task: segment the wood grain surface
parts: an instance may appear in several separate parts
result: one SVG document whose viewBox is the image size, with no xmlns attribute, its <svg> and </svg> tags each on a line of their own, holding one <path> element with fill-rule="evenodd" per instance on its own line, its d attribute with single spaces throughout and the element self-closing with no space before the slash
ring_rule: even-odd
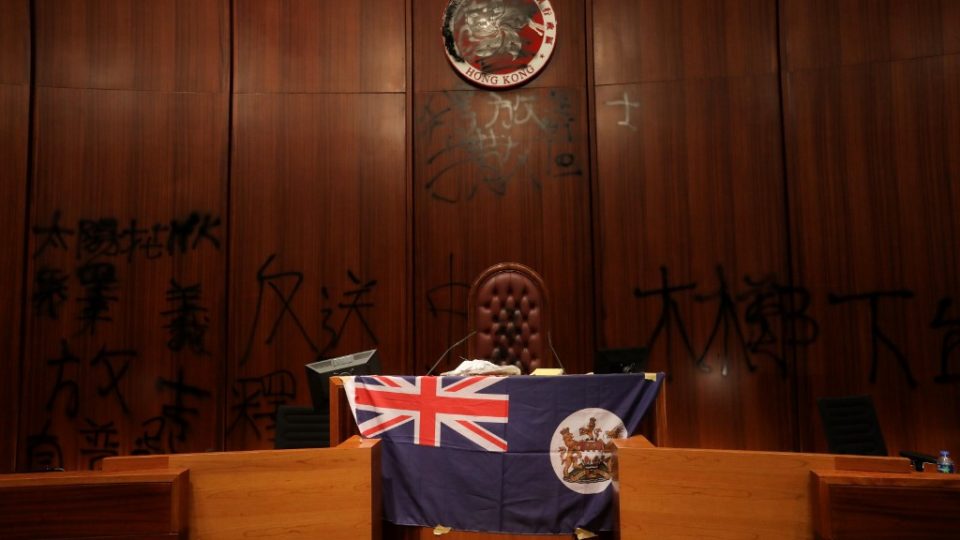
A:
<svg viewBox="0 0 960 540">
<path fill-rule="evenodd" d="M 160 456 L 110 458 L 104 461 L 104 471 L 132 471 L 171 467 L 188 469 L 190 473 L 189 516 L 190 538 L 205 540 L 260 536 L 376 539 L 380 537 L 379 440 L 361 440 L 357 437 L 336 448 L 269 451 L 225 452 Z"/>
<path fill-rule="evenodd" d="M 30 97 L 30 34 L 28 2 L 21 0 L 0 0 L 0 142 L 0 198 L 6 202 L 6 208 L 0 215 L 0 281 L 7 285 L 0 290 L 0 305 L 6 306 L 0 313 L 0 349 L 4 356 L 0 363 L 4 376 L 0 378 L 0 433 L 8 434 L 0 444 L 0 473 L 13 471 L 15 466 L 18 420 L 20 397 L 20 350 L 22 325 L 24 230 L 26 223 L 28 150 Z"/>
</svg>

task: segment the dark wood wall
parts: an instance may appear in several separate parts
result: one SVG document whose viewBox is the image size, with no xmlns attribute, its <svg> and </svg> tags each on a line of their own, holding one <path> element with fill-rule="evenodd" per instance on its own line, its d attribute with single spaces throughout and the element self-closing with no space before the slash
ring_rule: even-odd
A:
<svg viewBox="0 0 960 540">
<path fill-rule="evenodd" d="M 520 89 L 492 93 L 467 84 L 447 65 L 438 28 L 445 0 L 328 2 L 320 0 L 0 1 L 0 194 L 10 203 L 3 215 L 2 276 L 0 430 L 0 469 L 93 466 L 105 455 L 270 447 L 276 406 L 308 402 L 304 362 L 377 347 L 385 373 L 423 374 L 447 347 L 468 333 L 465 308 L 468 285 L 481 270 L 502 260 L 524 262 L 544 275 L 552 300 L 552 341 L 569 372 L 589 372 L 595 348 L 649 345 L 653 368 L 670 372 L 671 445 L 824 451 L 814 400 L 822 395 L 873 394 L 891 451 L 960 449 L 960 319 L 957 236 L 960 224 L 960 5 L 948 0 L 805 1 L 797 0 L 553 0 L 560 32 L 554 57 L 541 75 Z M 438 369 L 450 368 L 467 349 L 461 345 Z"/>
<path fill-rule="evenodd" d="M 7 202 L 0 216 L 0 279 L 4 284 L 0 293 L 0 345 L 0 366 L 0 433 L 4 434 L 0 446 L 0 471 L 12 471 L 15 465 L 18 417 L 17 412 L 20 399 L 20 335 L 22 312 L 22 292 L 27 182 L 31 72 L 30 65 L 30 44 L 31 40 L 29 6 L 27 0 L 1 0 L 0 5 L 0 199 Z"/>
</svg>

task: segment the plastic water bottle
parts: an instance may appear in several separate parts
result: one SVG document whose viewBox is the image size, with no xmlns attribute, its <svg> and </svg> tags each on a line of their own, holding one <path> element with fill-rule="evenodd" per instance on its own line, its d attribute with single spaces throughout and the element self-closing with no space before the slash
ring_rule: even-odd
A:
<svg viewBox="0 0 960 540">
<path fill-rule="evenodd" d="M 949 452 L 945 450 L 940 452 L 940 456 L 937 461 L 937 468 L 940 473 L 955 473 L 955 465 L 953 461 L 949 456 Z"/>
</svg>

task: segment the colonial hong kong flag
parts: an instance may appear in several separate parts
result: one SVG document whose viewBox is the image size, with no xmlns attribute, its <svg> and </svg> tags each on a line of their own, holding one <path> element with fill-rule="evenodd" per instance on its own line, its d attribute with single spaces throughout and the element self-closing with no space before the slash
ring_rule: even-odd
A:
<svg viewBox="0 0 960 540">
<path fill-rule="evenodd" d="M 612 529 L 612 440 L 635 434 L 642 418 L 658 392 L 663 375 L 574 375 L 558 377 L 446 377 L 370 376 L 344 378 L 345 389 L 362 436 L 382 438 L 381 466 L 384 519 L 398 524 L 427 526 L 444 525 L 455 529 L 515 533 L 571 533 L 578 527 L 595 531 Z"/>
</svg>

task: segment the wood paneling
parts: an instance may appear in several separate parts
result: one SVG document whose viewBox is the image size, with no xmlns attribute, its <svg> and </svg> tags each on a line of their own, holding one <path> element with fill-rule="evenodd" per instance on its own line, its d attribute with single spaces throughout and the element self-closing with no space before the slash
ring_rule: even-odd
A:
<svg viewBox="0 0 960 540">
<path fill-rule="evenodd" d="M 783 321 L 770 313 L 750 319 L 740 318 L 747 306 L 774 305 L 781 300 L 773 288 L 788 286 L 783 220 L 782 169 L 780 150 L 777 82 L 774 76 L 600 87 L 597 91 L 599 269 L 602 328 L 601 345 L 606 347 L 651 346 L 653 368 L 671 374 L 669 410 L 673 416 L 687 419 L 671 426 L 671 444 L 684 446 L 788 449 L 792 447 L 789 376 L 793 373 L 783 349 Z M 771 343 L 760 343 L 765 324 L 771 325 Z M 659 291 L 683 286 L 671 294 L 671 305 Z M 626 101 L 637 104 L 626 124 Z M 724 311 L 719 292 L 734 311 Z"/>
<path fill-rule="evenodd" d="M 29 0 L 0 0 L 0 84 L 30 84 L 30 47 Z"/>
<path fill-rule="evenodd" d="M 227 0 L 83 0 L 64 2 L 56 0 L 37 0 L 35 10 L 37 69 L 37 86 L 166 91 L 215 92 L 227 90 L 228 85 L 229 17 Z"/>
<path fill-rule="evenodd" d="M 405 3 L 397 0 L 356 0 L 344 2 L 333 2 L 322 0 L 236 0 L 236 91 L 243 93 L 252 92 L 403 92 L 405 87 Z"/>
<path fill-rule="evenodd" d="M 593 4 L 595 80 L 598 85 L 775 73 L 777 69 L 777 49 L 776 4 L 767 0 L 741 0 L 734 2 L 717 2 L 713 0 L 596 0 Z"/>
<path fill-rule="evenodd" d="M 413 15 L 414 86 L 417 92 L 473 89 L 472 85 L 459 76 L 446 58 L 441 34 L 444 10 L 448 0 L 416 0 Z M 557 43 L 552 56 L 544 70 L 533 80 L 526 84 L 523 88 L 543 88 L 561 86 L 583 86 L 586 80 L 585 53 L 585 4 L 580 0 L 551 0 L 557 19 Z"/>
<path fill-rule="evenodd" d="M 775 10 L 767 2 L 641 2 L 594 3 L 595 62 L 598 86 L 596 90 L 597 173 L 596 254 L 601 347 L 650 346 L 653 369 L 670 373 L 669 416 L 685 420 L 671 422 L 671 445 L 729 448 L 786 449 L 793 448 L 792 392 L 788 378 L 794 374 L 786 346 L 785 319 L 776 310 L 789 283 L 783 213 L 784 204 L 778 80 L 776 75 Z"/>
<path fill-rule="evenodd" d="M 273 437 L 262 418 L 257 424 L 240 416 L 243 397 L 261 387 L 244 379 L 262 379 L 268 375 L 304 381 L 294 388 L 297 400 L 306 403 L 309 399 L 303 373 L 304 363 L 377 347 L 384 373 L 404 373 L 409 352 L 409 304 L 406 267 L 407 249 L 405 159 L 405 100 L 401 94 L 324 94 L 236 95 L 231 232 L 230 394 L 228 412 L 228 438 L 230 448 L 263 447 Z M 270 410 L 270 397 L 264 396 L 256 415 Z"/>
<path fill-rule="evenodd" d="M 41 538 L 78 539 L 156 540 L 186 538 L 186 503 L 189 474 L 184 469 L 111 473 L 81 472 L 17 474 L 0 476 L 0 525 L 7 540 L 25 540 Z"/>
<path fill-rule="evenodd" d="M 960 51 L 957 39 L 957 19 L 960 15 L 955 0 L 781 0 L 782 32 L 786 54 L 786 69 L 793 70 L 925 57 Z"/>
<path fill-rule="evenodd" d="M 960 420 L 955 376 L 938 384 L 934 379 L 942 374 L 941 355 L 949 353 L 950 329 L 956 328 L 958 291 L 960 260 L 955 249 L 960 222 L 956 123 L 960 117 L 960 56 L 948 56 L 789 74 L 786 98 L 789 166 L 797 280 L 812 293 L 811 315 L 821 322 L 821 338 L 806 351 L 807 377 L 800 398 L 806 448 L 825 449 L 813 401 L 819 396 L 873 393 L 889 450 L 913 449 L 928 452 L 960 446 L 960 433 L 954 428 Z M 940 302 L 954 302 L 941 314 L 944 324 L 935 327 Z M 945 365 L 950 374 L 959 372 L 955 359 Z M 875 298 L 854 298 L 839 303 L 851 295 L 871 295 Z"/>
<path fill-rule="evenodd" d="M 14 471 L 16 451 L 16 438 L 13 434 L 17 432 L 20 374 L 20 344 L 24 230 L 26 213 L 30 83 L 29 28 L 28 2 L 20 0 L 1 0 L 0 5 L 0 200 L 6 201 L 6 207 L 0 216 L 0 279 L 6 285 L 0 292 L 0 305 L 6 306 L 0 313 L 0 350 L 3 376 L 0 380 L 0 433 L 7 434 L 0 444 L 0 473 Z"/>
<path fill-rule="evenodd" d="M 465 303 L 469 284 L 487 267 L 500 262 L 521 262 L 541 274 L 551 293 L 552 340 L 566 371 L 575 373 L 590 369 L 592 364 L 592 281 L 590 265 L 589 176 L 584 92 L 568 88 L 526 89 L 505 93 L 477 92 L 417 93 L 415 100 L 415 245 L 417 305 L 417 357 L 411 373 L 423 374 L 445 349 L 467 334 Z M 465 349 L 453 352 L 437 370 L 443 371 L 457 365 Z"/>
<path fill-rule="evenodd" d="M 221 94 L 179 94 L 38 88 L 36 105 L 34 193 L 31 224 L 26 357 L 20 468 L 37 465 L 36 444 L 44 433 L 57 439 L 66 467 L 85 468 L 110 452 L 204 450 L 216 447 L 223 343 L 226 156 L 226 96 Z"/>
<path fill-rule="evenodd" d="M 220 445 L 220 408 L 224 346 L 227 153 L 229 4 L 225 0 L 148 2 L 92 0 L 66 3 L 41 1 L 34 6 L 37 75 L 34 110 L 33 191 L 29 236 L 25 371 L 18 467 L 22 469 L 48 465 L 87 469 L 109 454 L 213 449 Z"/>
</svg>

